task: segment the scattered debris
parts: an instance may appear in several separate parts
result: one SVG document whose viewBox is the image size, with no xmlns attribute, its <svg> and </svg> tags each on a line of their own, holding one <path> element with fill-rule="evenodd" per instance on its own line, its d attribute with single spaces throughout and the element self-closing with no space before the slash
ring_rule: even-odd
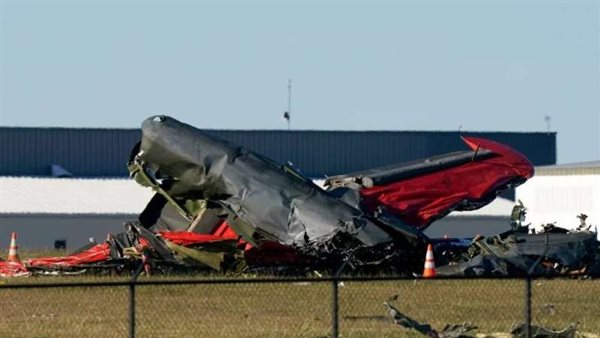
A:
<svg viewBox="0 0 600 338">
<path fill-rule="evenodd" d="M 391 296 L 390 296 L 387 301 L 388 302 L 390 302 L 397 301 L 399 297 L 399 294 L 395 294 Z"/>
<path fill-rule="evenodd" d="M 520 324 L 514 327 L 510 333 L 496 333 L 486 334 L 473 332 L 474 336 L 470 335 L 470 331 L 474 331 L 478 328 L 470 323 L 456 324 L 446 324 L 442 330 L 438 331 L 432 328 L 430 324 L 419 322 L 402 313 L 388 301 L 382 302 L 387 311 L 388 316 L 391 317 L 394 323 L 404 328 L 414 330 L 428 337 L 437 338 L 472 338 L 476 337 L 481 338 L 526 338 L 527 328 L 526 324 Z M 530 338 L 598 338 L 598 336 L 577 330 L 578 323 L 568 325 L 564 330 L 556 330 L 535 325 L 530 325 Z M 392 298 L 397 299 L 397 297 Z"/>
<path fill-rule="evenodd" d="M 231 265 L 237 263 L 232 257 L 238 253 L 237 241 L 225 236 L 221 236 L 183 232 L 165 232 L 153 233 L 136 222 L 126 224 L 126 232 L 108 236 L 107 241 L 100 244 L 91 243 L 69 255 L 64 257 L 56 257 L 29 259 L 25 263 L 26 268 L 31 272 L 36 274 L 57 273 L 71 273 L 84 271 L 109 272 L 130 272 L 140 264 L 144 264 L 144 268 L 147 274 L 152 270 L 163 273 L 175 272 L 210 271 L 219 271 L 226 267 L 235 270 Z"/>
<path fill-rule="evenodd" d="M 458 324 L 452 324 L 446 325 L 441 331 L 437 331 L 434 329 L 428 323 L 420 323 L 413 319 L 403 314 L 388 302 L 383 302 L 383 304 L 386 308 L 388 314 L 396 324 L 408 329 L 412 329 L 426 336 L 434 338 L 471 338 L 473 337 L 465 334 L 476 329 L 478 328 L 468 323 Z"/>
<path fill-rule="evenodd" d="M 583 221 L 577 230 L 568 230 L 552 224 L 546 224 L 541 232 L 535 233 L 528 233 L 529 225 L 523 225 L 525 212 L 524 206 L 520 203 L 513 209 L 512 222 L 513 229 L 499 235 L 487 238 L 480 236 L 476 237 L 467 245 L 463 242 L 438 243 L 437 250 L 444 250 L 443 260 L 445 264 L 437 269 L 438 275 L 453 276 L 459 275 L 470 276 L 515 276 L 590 275 L 594 276 L 600 274 L 600 243 L 595 232 L 588 231 L 590 227 L 585 224 L 583 214 L 577 216 Z"/>
<path fill-rule="evenodd" d="M 539 326 L 535 325 L 530 325 L 530 338 L 574 338 L 579 337 L 577 330 L 577 324 L 570 324 L 567 328 L 557 331 Z M 526 324 L 521 324 L 512 329 L 511 334 L 516 338 L 527 338 L 526 334 L 527 330 Z"/>
</svg>

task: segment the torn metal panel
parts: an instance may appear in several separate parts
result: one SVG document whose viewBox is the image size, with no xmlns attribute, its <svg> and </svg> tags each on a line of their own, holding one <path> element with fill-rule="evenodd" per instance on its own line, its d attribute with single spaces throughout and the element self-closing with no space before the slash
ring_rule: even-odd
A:
<svg viewBox="0 0 600 338">
<path fill-rule="evenodd" d="M 452 263 L 447 265 L 436 267 L 436 274 L 439 276 L 508 276 L 513 272 L 508 265 L 507 262 L 502 259 L 495 256 L 479 255 L 465 262 Z"/>
<path fill-rule="evenodd" d="M 529 235 L 516 233 L 507 238 L 507 242 L 511 244 L 511 250 L 505 255 L 510 256 L 544 256 L 548 260 L 566 267 L 573 269 L 582 268 L 586 263 L 594 260 L 597 252 L 598 246 L 595 233 L 587 232 L 576 232 L 578 233 L 560 234 L 554 233 Z"/>
<path fill-rule="evenodd" d="M 157 257 L 166 262 L 177 263 L 177 260 L 173 256 L 173 254 L 163 239 L 159 237 L 154 233 L 145 228 L 140 224 L 136 222 L 132 222 L 127 224 L 128 232 L 132 232 L 139 235 L 138 239 L 138 243 L 139 243 L 153 251 Z"/>
<path fill-rule="evenodd" d="M 181 259 L 190 264 L 201 264 L 209 267 L 217 271 L 221 271 L 221 266 L 225 260 L 225 254 L 222 252 L 217 253 L 213 252 L 208 252 L 204 250 L 199 250 L 188 248 L 184 246 L 176 244 L 167 240 L 165 242 L 168 247 Z"/>
</svg>

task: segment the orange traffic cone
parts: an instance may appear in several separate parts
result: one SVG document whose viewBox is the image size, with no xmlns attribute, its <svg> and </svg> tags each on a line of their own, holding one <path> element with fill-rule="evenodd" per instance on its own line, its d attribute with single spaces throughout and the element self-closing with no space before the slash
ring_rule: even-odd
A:
<svg viewBox="0 0 600 338">
<path fill-rule="evenodd" d="M 426 255 L 424 268 L 423 275 L 424 278 L 432 278 L 436 276 L 436 273 L 434 259 L 432 245 L 428 244 Z"/>
<path fill-rule="evenodd" d="M 11 236 L 11 239 L 7 261 L 10 262 L 17 263 L 21 264 L 21 262 L 18 255 L 18 248 L 16 242 L 16 234 L 14 231 Z"/>
</svg>

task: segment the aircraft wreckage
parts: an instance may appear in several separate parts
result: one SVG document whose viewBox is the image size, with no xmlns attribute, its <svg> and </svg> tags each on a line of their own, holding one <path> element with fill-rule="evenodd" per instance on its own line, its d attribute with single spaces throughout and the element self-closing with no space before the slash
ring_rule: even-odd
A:
<svg viewBox="0 0 600 338">
<path fill-rule="evenodd" d="M 262 155 L 166 116 L 154 116 L 142 123 L 142 139 L 132 150 L 128 166 L 132 178 L 142 185 L 153 189 L 156 193 L 137 220 L 126 224 L 126 232 L 109 236 L 106 242 L 100 244 L 92 243 L 68 256 L 27 260 L 19 273 L 64 273 L 94 270 L 130 270 L 142 262 L 148 271 L 188 271 L 192 269 L 230 271 L 304 271 L 313 270 L 334 271 L 342 265 L 350 271 L 373 272 L 392 272 L 407 275 L 421 270 L 426 246 L 431 241 L 422 231 L 434 221 L 454 210 L 474 210 L 491 202 L 499 192 L 521 184 L 533 176 L 533 166 L 523 155 L 505 145 L 481 138 L 462 137 L 469 150 L 327 178 L 324 190 L 290 164 L 281 165 Z"/>
</svg>

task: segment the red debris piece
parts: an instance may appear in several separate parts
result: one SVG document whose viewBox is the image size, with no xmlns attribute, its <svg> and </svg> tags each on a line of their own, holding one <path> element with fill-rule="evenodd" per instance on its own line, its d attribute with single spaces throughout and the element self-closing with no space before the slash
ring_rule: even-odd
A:
<svg viewBox="0 0 600 338">
<path fill-rule="evenodd" d="M 88 264 L 108 260 L 110 257 L 110 249 L 108 243 L 101 243 L 87 250 L 75 255 L 60 257 L 50 257 L 31 259 L 27 260 L 25 264 L 29 267 L 68 267 L 83 264 Z"/>
<path fill-rule="evenodd" d="M 11 277 L 28 276 L 30 273 L 24 265 L 20 263 L 14 262 L 10 262 L 0 261 L 0 277 Z"/>
</svg>

